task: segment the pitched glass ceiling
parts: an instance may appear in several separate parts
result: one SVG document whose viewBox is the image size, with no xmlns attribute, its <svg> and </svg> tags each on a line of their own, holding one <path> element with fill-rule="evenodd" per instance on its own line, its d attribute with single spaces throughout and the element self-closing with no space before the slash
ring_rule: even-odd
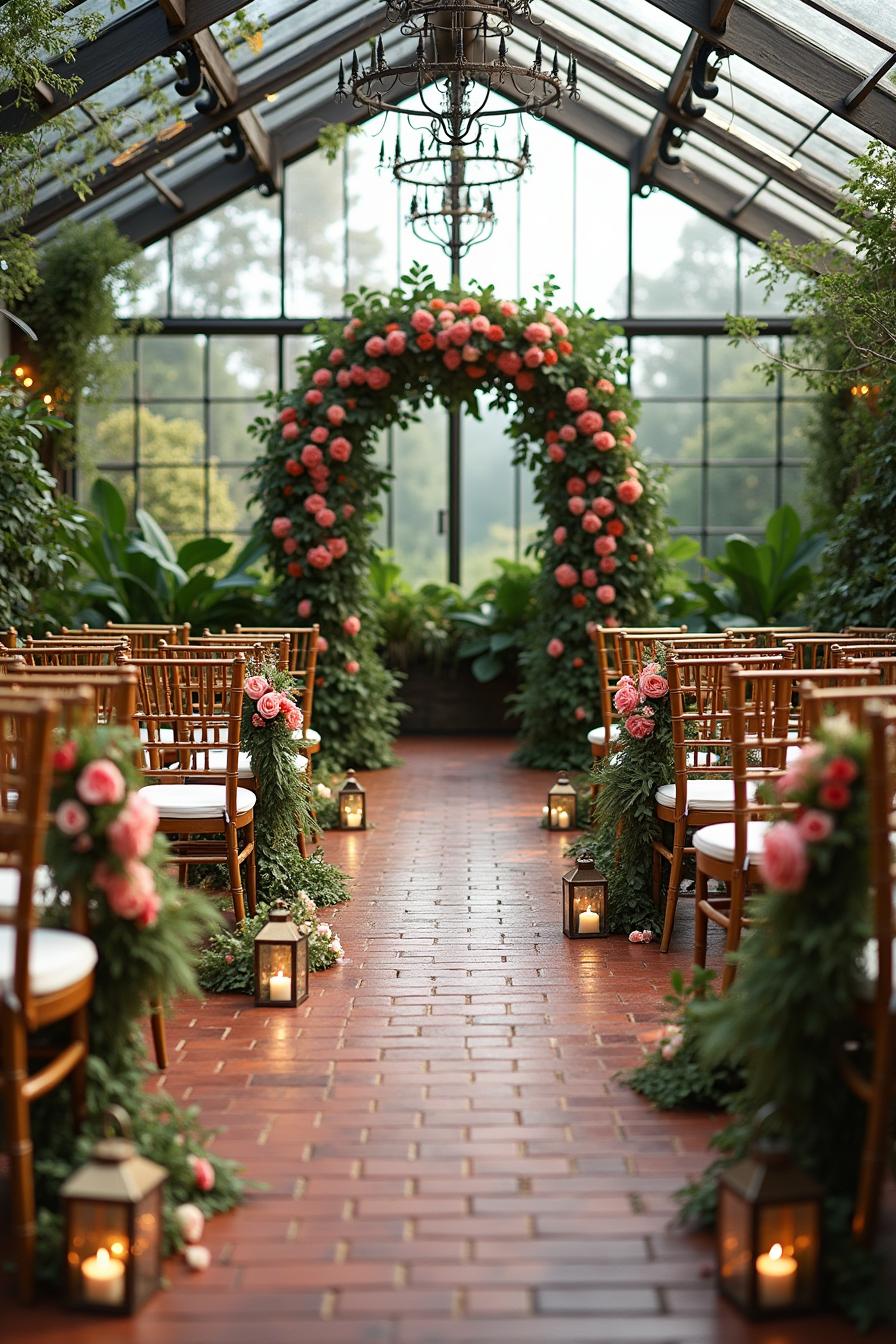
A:
<svg viewBox="0 0 896 1344">
<path fill-rule="evenodd" d="M 798 237 L 840 234 L 832 205 L 851 158 L 869 142 L 869 125 L 896 145 L 896 7 L 865 0 L 712 0 L 533 0 L 534 22 L 517 23 L 510 56 L 529 64 L 539 33 L 549 48 L 578 57 L 581 101 L 550 112 L 548 119 L 637 171 L 633 188 L 661 185 L 754 238 L 778 225 Z M 349 104 L 337 105 L 332 98 L 337 60 L 357 45 L 363 60 L 370 38 L 385 26 L 386 6 L 379 0 L 254 0 L 243 10 L 244 22 L 259 25 L 255 36 L 235 38 L 226 0 L 216 6 L 223 19 L 193 40 L 205 64 L 212 41 L 225 54 L 217 69 L 222 106 L 207 117 L 173 89 L 176 76 L 165 55 L 131 70 L 134 59 L 120 35 L 155 8 L 156 0 L 129 0 L 114 10 L 91 48 L 109 53 L 103 68 L 120 76 L 99 87 L 75 114 L 77 132 L 62 154 L 70 170 L 83 164 L 93 108 L 121 109 L 121 146 L 101 151 L 93 195 L 81 202 L 48 171 L 41 175 L 30 228 L 47 236 L 68 213 L 83 219 L 106 213 L 144 243 L 190 219 L 258 181 L 260 167 L 267 170 L 311 150 L 322 125 L 360 116 Z M 681 61 L 700 39 L 686 20 L 705 26 L 707 11 L 727 11 L 727 25 L 713 40 L 730 49 L 717 70 L 718 95 L 696 120 L 681 107 Z M 214 130 L 238 114 L 254 159 L 229 165 Z M 657 159 L 657 146 L 670 121 L 686 132 L 676 167 Z M 786 55 L 788 42 L 801 44 L 802 60 L 784 69 L 768 32 Z M 385 36 L 387 58 L 399 59 L 408 43 L 394 32 Z M 167 101 L 164 125 L 145 131 L 160 96 Z M 83 12 L 108 12 L 109 0 L 81 0 Z M 845 92 L 835 97 L 831 82 L 840 80 Z M 47 121 L 47 144 L 53 142 L 53 120 Z"/>
</svg>

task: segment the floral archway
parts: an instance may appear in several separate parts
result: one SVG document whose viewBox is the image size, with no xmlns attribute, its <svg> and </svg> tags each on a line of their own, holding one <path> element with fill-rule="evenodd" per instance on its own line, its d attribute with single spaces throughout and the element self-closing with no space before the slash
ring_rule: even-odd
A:
<svg viewBox="0 0 896 1344">
<path fill-rule="evenodd" d="M 636 454 L 635 404 L 625 384 L 626 358 L 612 342 L 613 330 L 582 311 L 551 310 L 550 289 L 532 305 L 497 299 L 491 287 L 465 293 L 439 291 L 426 271 L 415 268 L 396 290 L 346 295 L 347 324 L 323 324 L 320 344 L 297 362 L 298 384 L 290 393 L 266 399 L 274 415 L 257 420 L 253 428 L 264 450 L 252 470 L 275 575 L 278 616 L 284 623 L 317 621 L 327 636 L 318 667 L 317 717 L 327 728 L 326 754 L 330 764 L 372 767 L 388 763 L 398 716 L 394 701 L 395 679 L 376 657 L 376 626 L 366 581 L 379 496 L 389 475 L 374 459 L 377 435 L 392 423 L 407 423 L 418 406 L 439 401 L 477 415 L 480 396 L 512 414 L 509 430 L 515 461 L 531 467 L 544 523 L 534 548 L 543 565 L 536 587 L 537 611 L 522 660 L 520 761 L 539 766 L 572 765 L 587 760 L 586 730 L 599 720 L 599 698 L 588 630 L 590 623 L 642 624 L 651 617 L 661 568 L 655 547 L 662 528 L 662 493 Z"/>
</svg>

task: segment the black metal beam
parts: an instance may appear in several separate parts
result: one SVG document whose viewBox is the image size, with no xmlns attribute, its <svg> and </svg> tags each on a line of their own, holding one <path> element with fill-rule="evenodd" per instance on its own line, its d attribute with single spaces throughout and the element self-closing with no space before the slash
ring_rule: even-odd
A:
<svg viewBox="0 0 896 1344">
<path fill-rule="evenodd" d="M 670 121 L 670 112 L 679 109 L 690 85 L 691 72 L 697 47 L 701 39 L 696 33 L 691 33 L 686 40 L 666 88 L 665 100 L 666 106 L 656 112 L 648 131 L 639 144 L 637 158 L 632 170 L 632 186 L 635 191 L 649 176 L 657 160 L 662 140 Z"/>
<path fill-rule="evenodd" d="M 335 60 L 354 44 L 360 44 L 380 31 L 383 17 L 379 14 L 364 25 L 353 24 L 343 27 L 331 36 L 306 48 L 300 55 L 273 67 L 268 73 L 238 86 L 236 96 L 232 103 L 209 115 L 195 114 L 178 135 L 162 142 L 155 140 L 119 167 L 109 169 L 92 182 L 90 200 L 95 200 L 112 192 L 134 177 L 213 132 L 263 101 L 268 94 L 278 92 Z M 30 213 L 22 227 L 25 232 L 37 235 L 78 209 L 82 202 L 69 188 L 57 193 Z"/>
<path fill-rule="evenodd" d="M 57 59 L 50 66 L 63 77 L 80 81 L 75 91 L 67 95 L 53 89 L 53 101 L 48 104 L 43 100 L 15 105 L 14 98 L 8 94 L 0 108 L 0 133 L 11 134 L 28 130 L 95 95 L 104 88 L 131 73 L 149 61 L 170 51 L 180 42 L 207 28 L 240 8 L 239 0 L 189 0 L 184 25 L 172 28 L 161 6 L 152 1 L 113 20 L 97 38 L 76 48 L 72 60 Z"/>
<path fill-rule="evenodd" d="M 277 318 L 172 317 L 159 320 L 160 329 L 164 334 L 230 336 L 270 335 L 275 336 L 299 334 L 323 321 L 346 321 L 345 315 L 336 313 L 324 318 L 307 319 Z M 726 318 L 629 318 L 609 316 L 603 320 L 621 328 L 627 336 L 690 336 L 694 335 L 721 336 L 727 333 Z M 793 323 L 791 319 L 780 317 L 764 318 L 764 334 L 771 336 L 787 336 L 793 333 Z"/>
<path fill-rule="evenodd" d="M 856 70 L 833 51 L 815 45 L 765 15 L 742 4 L 735 4 L 728 14 L 721 40 L 727 49 L 864 130 L 871 136 L 896 148 L 896 100 L 879 88 L 872 89 L 860 103 L 849 107 L 847 101 L 856 88 Z M 720 33 L 711 27 L 708 0 L 649 0 L 655 7 L 711 40 L 720 38 Z"/>
</svg>

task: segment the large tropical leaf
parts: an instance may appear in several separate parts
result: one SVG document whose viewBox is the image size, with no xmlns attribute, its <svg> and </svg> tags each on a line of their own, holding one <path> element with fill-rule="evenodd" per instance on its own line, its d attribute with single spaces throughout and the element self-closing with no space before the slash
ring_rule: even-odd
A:
<svg viewBox="0 0 896 1344">
<path fill-rule="evenodd" d="M 177 563 L 184 571 L 188 571 L 199 565 L 205 565 L 210 564 L 224 555 L 232 548 L 232 543 L 220 537 L 198 537 L 183 544 L 178 551 L 176 558 Z"/>
<path fill-rule="evenodd" d="M 107 533 L 119 536 L 124 534 L 127 524 L 127 511 L 123 498 L 112 482 L 105 478 L 99 477 L 94 481 L 90 494 L 90 506 L 99 519 Z"/>
<path fill-rule="evenodd" d="M 137 524 L 147 542 L 151 545 L 171 564 L 176 563 L 177 558 L 173 547 L 167 535 L 151 514 L 143 509 L 137 509 L 136 514 Z"/>
</svg>

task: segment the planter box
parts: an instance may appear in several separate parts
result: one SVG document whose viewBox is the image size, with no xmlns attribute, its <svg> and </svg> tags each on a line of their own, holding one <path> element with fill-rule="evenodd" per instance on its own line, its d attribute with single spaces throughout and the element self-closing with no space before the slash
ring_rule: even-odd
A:
<svg viewBox="0 0 896 1344">
<path fill-rule="evenodd" d="M 506 697 L 518 688 L 516 677 L 504 675 L 488 683 L 477 683 L 471 672 L 468 662 L 435 670 L 429 664 L 411 664 L 398 693 L 399 699 L 409 707 L 401 721 L 401 732 L 405 734 L 434 735 L 514 735 L 519 729 L 519 718 L 510 715 L 505 703 Z"/>
</svg>

